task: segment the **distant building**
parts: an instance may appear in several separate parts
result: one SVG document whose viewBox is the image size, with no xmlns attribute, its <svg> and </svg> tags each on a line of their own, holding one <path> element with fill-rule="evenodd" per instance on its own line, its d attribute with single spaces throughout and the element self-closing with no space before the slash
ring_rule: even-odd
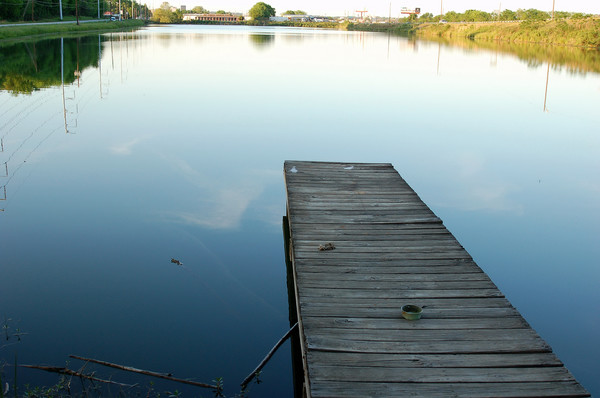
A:
<svg viewBox="0 0 600 398">
<path fill-rule="evenodd" d="M 228 14 L 183 14 L 183 21 L 200 21 L 221 22 L 237 22 L 239 16 Z"/>
</svg>

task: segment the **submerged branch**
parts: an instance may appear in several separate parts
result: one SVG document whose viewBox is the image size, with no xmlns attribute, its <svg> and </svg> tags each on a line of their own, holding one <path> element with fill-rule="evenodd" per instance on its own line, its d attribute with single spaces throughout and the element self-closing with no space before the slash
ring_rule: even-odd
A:
<svg viewBox="0 0 600 398">
<path fill-rule="evenodd" d="M 270 351 L 261 362 L 244 380 L 241 384 L 243 390 L 248 384 L 260 371 L 266 364 L 274 354 L 281 345 L 289 338 L 294 330 L 298 327 L 298 323 L 295 323 L 289 330 L 277 343 Z"/>
<path fill-rule="evenodd" d="M 208 388 L 217 389 L 217 386 L 204 383 L 181 379 L 173 377 L 171 374 L 159 373 L 131 367 L 116 364 L 104 361 L 72 355 L 70 355 L 71 358 L 94 363 L 109 367 L 115 368 L 121 370 L 145 375 L 164 379 L 168 380 L 200 387 Z"/>
<path fill-rule="evenodd" d="M 123 387 L 131 388 L 137 386 L 137 384 L 133 385 L 115 382 L 115 381 L 101 379 L 93 376 L 76 371 L 67 368 L 61 367 L 42 366 L 36 365 L 18 365 L 21 367 L 31 368 L 36 369 L 43 370 L 48 372 L 61 374 L 66 375 L 74 376 L 104 383 L 117 385 Z"/>
</svg>

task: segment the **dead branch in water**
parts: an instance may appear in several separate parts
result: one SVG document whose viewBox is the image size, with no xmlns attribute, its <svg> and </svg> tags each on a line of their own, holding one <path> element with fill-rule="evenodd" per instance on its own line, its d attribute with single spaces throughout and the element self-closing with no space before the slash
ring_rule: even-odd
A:
<svg viewBox="0 0 600 398">
<path fill-rule="evenodd" d="M 104 383 L 117 385 L 123 387 L 132 388 L 137 386 L 137 384 L 133 385 L 126 384 L 120 383 L 110 380 L 106 380 L 102 379 L 86 374 L 66 368 L 62 367 L 41 366 L 37 365 L 18 365 L 21 367 L 43 370 L 48 372 L 61 374 L 66 375 L 74 376 L 90 380 Z"/>
<path fill-rule="evenodd" d="M 281 345 L 289 338 L 294 330 L 298 327 L 298 323 L 295 323 L 289 330 L 277 343 L 270 351 L 256 368 L 252 372 L 252 373 L 247 376 L 241 384 L 242 390 L 246 387 L 249 382 L 255 377 L 266 364 L 274 354 Z"/>
<path fill-rule="evenodd" d="M 69 357 L 76 359 L 88 362 L 90 362 L 117 369 L 145 375 L 164 379 L 177 382 L 205 388 L 217 389 L 217 386 L 204 383 L 181 379 L 173 377 L 171 374 L 159 373 L 131 367 L 116 364 L 104 361 L 72 355 Z"/>
</svg>

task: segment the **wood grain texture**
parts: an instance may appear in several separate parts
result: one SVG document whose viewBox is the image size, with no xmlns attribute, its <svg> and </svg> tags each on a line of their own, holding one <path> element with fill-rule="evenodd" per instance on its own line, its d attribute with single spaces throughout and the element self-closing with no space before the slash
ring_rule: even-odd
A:
<svg viewBox="0 0 600 398">
<path fill-rule="evenodd" d="M 590 396 L 556 357 L 549 346 L 529 325 L 437 217 L 393 168 L 390 164 L 286 161 L 284 165 L 293 274 L 308 397 L 581 397 Z M 423 316 L 418 322 L 402 319 L 401 308 L 405 303 L 423 306 Z M 333 250 L 318 250 L 325 244 Z"/>
</svg>

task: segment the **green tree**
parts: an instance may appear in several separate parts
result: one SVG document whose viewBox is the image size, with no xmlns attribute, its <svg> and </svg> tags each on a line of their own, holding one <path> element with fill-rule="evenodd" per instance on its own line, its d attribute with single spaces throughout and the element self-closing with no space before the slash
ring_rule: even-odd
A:
<svg viewBox="0 0 600 398">
<path fill-rule="evenodd" d="M 517 15 L 514 11 L 507 9 L 506 9 L 501 12 L 499 17 L 501 21 L 512 21 L 517 19 Z"/>
<path fill-rule="evenodd" d="M 490 14 L 486 12 L 477 10 L 471 10 L 473 9 L 469 10 L 466 10 L 463 16 L 462 20 L 464 21 L 471 22 L 475 22 L 488 21 L 492 19 Z"/>
<path fill-rule="evenodd" d="M 20 0 L 4 0 L 0 2 L 0 20 L 3 19 L 14 21 L 20 18 L 20 12 L 22 12 L 23 2 Z"/>
<path fill-rule="evenodd" d="M 172 13 L 173 15 L 173 21 L 171 22 L 176 23 L 181 22 L 183 19 L 183 11 L 179 9 L 176 10 L 176 11 Z"/>
<path fill-rule="evenodd" d="M 216 11 L 216 14 L 222 15 L 223 14 L 227 14 L 227 12 L 223 10 L 220 10 Z"/>
<path fill-rule="evenodd" d="M 284 12 L 283 15 L 306 15 L 308 14 L 304 11 L 300 10 L 288 10 Z"/>
<path fill-rule="evenodd" d="M 269 5 L 263 2 L 257 2 L 249 11 L 249 16 L 257 20 L 263 19 L 267 19 L 272 16 L 275 16 L 275 9 Z"/>
<path fill-rule="evenodd" d="M 425 13 L 421 15 L 420 14 L 419 20 L 426 21 L 431 21 L 433 18 L 434 17 L 432 13 Z"/>
<path fill-rule="evenodd" d="M 210 12 L 202 6 L 197 6 L 191 9 L 193 10 L 190 10 L 194 13 L 201 14 L 206 14 Z"/>
<path fill-rule="evenodd" d="M 518 10 L 517 11 L 517 18 L 520 20 L 524 20 L 537 21 L 546 20 L 550 18 L 550 14 L 546 12 L 535 9 L 528 9 L 526 10 L 520 9 Z"/>
<path fill-rule="evenodd" d="M 443 15 L 445 16 L 442 18 L 450 22 L 460 22 L 462 18 L 462 14 L 459 14 L 453 11 L 450 11 Z"/>
</svg>

